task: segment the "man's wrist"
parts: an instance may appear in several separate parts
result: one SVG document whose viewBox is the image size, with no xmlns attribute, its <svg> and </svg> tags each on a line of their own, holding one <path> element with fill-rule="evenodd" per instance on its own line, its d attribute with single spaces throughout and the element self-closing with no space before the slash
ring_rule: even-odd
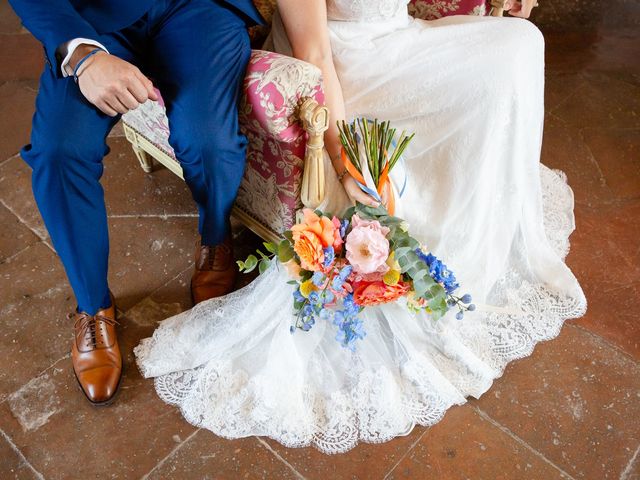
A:
<svg viewBox="0 0 640 480">
<path fill-rule="evenodd" d="M 91 51 L 91 47 L 99 48 L 106 53 L 109 53 L 105 46 L 93 39 L 81 38 L 75 38 L 60 47 L 62 60 L 60 65 L 63 77 L 65 77 L 73 75 L 73 71 L 77 68 L 78 63 Z"/>
<path fill-rule="evenodd" d="M 85 44 L 80 44 L 75 50 L 72 55 L 68 64 L 68 71 L 69 69 L 71 74 L 75 69 L 79 61 L 87 55 L 92 51 L 99 47 L 93 45 Z"/>
</svg>

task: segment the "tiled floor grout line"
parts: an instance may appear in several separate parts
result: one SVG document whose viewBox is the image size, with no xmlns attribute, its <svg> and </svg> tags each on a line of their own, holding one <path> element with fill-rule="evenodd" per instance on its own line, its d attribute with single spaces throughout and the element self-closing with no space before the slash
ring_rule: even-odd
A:
<svg viewBox="0 0 640 480">
<path fill-rule="evenodd" d="M 567 101 L 575 96 L 578 89 L 579 88 L 574 88 L 567 96 L 557 103 L 553 108 L 549 108 L 546 112 L 553 113 L 557 116 L 557 117 L 562 119 L 563 118 L 556 114 L 554 112 L 560 107 L 567 102 Z M 579 73 L 577 75 L 580 81 L 583 82 L 585 81 L 583 76 Z"/>
<path fill-rule="evenodd" d="M 12 214 L 26 227 L 40 239 L 44 243 L 55 252 L 52 247 L 47 241 L 47 237 L 43 237 L 37 230 L 33 228 L 13 209 L 0 198 L 0 204 L 6 208 Z"/>
<path fill-rule="evenodd" d="M 306 480 L 306 478 L 301 474 L 287 461 L 272 448 L 266 441 L 256 435 L 255 437 L 259 443 L 276 457 L 280 461 L 284 464 L 297 476 L 299 480 Z"/>
<path fill-rule="evenodd" d="M 185 440 L 176 446 L 162 459 L 147 473 L 140 478 L 140 480 L 144 480 L 148 478 L 154 471 L 160 467 L 172 456 L 177 452 L 202 429 L 196 429 L 193 433 L 188 436 Z"/>
<path fill-rule="evenodd" d="M 60 362 L 70 357 L 70 353 L 66 353 L 65 355 L 59 358 L 47 367 L 32 377 L 26 382 L 12 392 L 8 394 L 0 401 L 0 405 L 7 401 L 8 398 L 13 394 L 19 391 L 23 388 L 30 382 L 34 379 L 39 377 L 54 367 Z"/>
<path fill-rule="evenodd" d="M 632 471 L 637 460 L 640 452 L 640 446 L 638 446 L 638 447 L 627 464 L 625 468 L 622 472 L 620 476 L 620 480 L 628 480 L 633 472 L 634 471 Z"/>
<path fill-rule="evenodd" d="M 584 136 L 584 128 L 578 128 L 578 135 L 589 155 L 589 161 L 596 167 L 599 177 L 598 181 L 604 186 L 611 191 L 610 186 L 607 184 L 606 177 L 600 166 L 598 161 L 591 148 L 587 142 Z"/>
<path fill-rule="evenodd" d="M 20 459 L 32 472 L 38 479 L 45 480 L 45 477 L 38 471 L 34 468 L 17 446 L 7 434 L 0 428 L 0 435 L 7 441 L 14 452 L 18 455 Z"/>
<path fill-rule="evenodd" d="M 383 478 L 383 480 L 387 480 L 392 473 L 398 466 L 409 454 L 420 441 L 427 432 L 429 428 L 428 426 L 411 445 L 392 467 L 388 471 Z"/>
<path fill-rule="evenodd" d="M 20 155 L 20 153 L 15 153 L 17 154 L 12 155 L 4 160 L 0 161 L 0 167 L 4 166 L 7 163 L 14 159 L 19 157 Z M 0 84 L 1 87 L 3 85 L 1 84 Z"/>
<path fill-rule="evenodd" d="M 592 337 L 602 342 L 609 347 L 613 349 L 631 361 L 635 364 L 640 364 L 640 360 L 637 359 L 620 347 L 611 342 L 607 339 L 583 326 L 576 323 L 568 323 L 567 325 L 571 327 L 579 329 L 587 334 Z"/>
<path fill-rule="evenodd" d="M 566 121 L 556 114 L 551 111 L 546 112 L 546 114 L 552 117 L 558 121 L 562 122 L 563 125 L 566 125 L 567 123 Z M 544 140 L 543 141 L 544 143 Z"/>
<path fill-rule="evenodd" d="M 37 240 L 39 241 L 34 243 L 35 244 L 28 245 L 8 257 L 5 258 L 0 260 L 0 264 L 5 263 L 10 261 L 35 245 L 36 245 L 43 242 L 41 240 Z"/>
<path fill-rule="evenodd" d="M 576 479 L 557 465 L 549 460 L 544 455 L 511 431 L 511 430 L 501 424 L 495 420 L 477 406 L 471 407 L 484 419 L 506 434 L 518 443 L 558 471 L 567 478 L 571 480 L 575 480 Z"/>
</svg>

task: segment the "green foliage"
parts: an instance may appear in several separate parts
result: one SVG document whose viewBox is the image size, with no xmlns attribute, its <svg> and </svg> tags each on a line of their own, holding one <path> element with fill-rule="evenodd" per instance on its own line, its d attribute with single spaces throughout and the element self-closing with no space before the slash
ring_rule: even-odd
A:
<svg viewBox="0 0 640 480">
<path fill-rule="evenodd" d="M 277 247 L 277 253 L 278 259 L 281 263 L 285 263 L 289 261 L 293 258 L 294 254 L 293 246 L 291 241 L 287 239 L 280 241 Z"/>
<path fill-rule="evenodd" d="M 252 254 L 248 256 L 246 260 L 236 262 L 241 272 L 246 273 L 252 272 L 257 267 L 260 274 L 264 273 L 269 268 L 275 257 L 280 263 L 285 263 L 292 259 L 294 255 L 293 247 L 289 239 L 285 239 L 277 244 L 272 242 L 263 242 L 263 246 L 267 250 L 266 254 L 259 249 L 255 252 L 258 254 L 259 258 Z"/>
<path fill-rule="evenodd" d="M 256 268 L 258 264 L 258 260 L 256 256 L 252 254 L 247 257 L 247 258 L 244 262 L 242 261 L 237 261 L 238 266 L 241 272 L 246 273 L 248 273 L 252 271 Z"/>
</svg>

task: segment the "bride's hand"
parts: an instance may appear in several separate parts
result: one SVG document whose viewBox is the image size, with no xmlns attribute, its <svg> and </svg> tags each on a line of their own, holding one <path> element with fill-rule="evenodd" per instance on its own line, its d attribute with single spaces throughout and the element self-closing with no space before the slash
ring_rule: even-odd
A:
<svg viewBox="0 0 640 480">
<path fill-rule="evenodd" d="M 533 8 L 537 6 L 537 0 L 524 0 L 520 1 L 514 0 L 507 0 L 504 5 L 504 10 L 510 12 L 508 13 L 512 16 L 523 18 L 529 18 L 530 15 Z"/>
<path fill-rule="evenodd" d="M 352 201 L 358 202 L 362 204 L 371 206 L 375 207 L 379 206 L 379 202 L 369 195 L 362 191 L 352 176 L 347 173 L 342 179 L 342 184 L 347 194 Z"/>
</svg>

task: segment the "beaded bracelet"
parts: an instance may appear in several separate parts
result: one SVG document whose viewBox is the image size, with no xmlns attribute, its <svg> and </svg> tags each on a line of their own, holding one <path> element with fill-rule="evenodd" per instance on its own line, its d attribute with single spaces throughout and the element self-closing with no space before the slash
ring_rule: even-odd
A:
<svg viewBox="0 0 640 480">
<path fill-rule="evenodd" d="M 341 181 L 342 181 L 345 176 L 350 172 L 347 171 L 349 170 L 345 168 L 342 172 L 337 175 L 338 180 Z"/>
<path fill-rule="evenodd" d="M 84 56 L 76 65 L 73 71 L 73 78 L 76 84 L 77 82 L 78 84 L 78 72 L 83 63 L 87 60 L 92 56 L 99 52 L 103 51 L 105 51 L 100 48 L 96 48 Z"/>
<path fill-rule="evenodd" d="M 348 173 L 348 169 L 345 167 L 343 171 L 339 173 L 336 170 L 337 177 L 339 181 L 343 181 L 342 180 Z M 340 154 L 337 155 L 331 156 L 330 155 L 330 159 L 332 163 L 336 158 L 340 157 Z M 335 166 L 334 164 L 334 168 L 335 170 Z"/>
</svg>

